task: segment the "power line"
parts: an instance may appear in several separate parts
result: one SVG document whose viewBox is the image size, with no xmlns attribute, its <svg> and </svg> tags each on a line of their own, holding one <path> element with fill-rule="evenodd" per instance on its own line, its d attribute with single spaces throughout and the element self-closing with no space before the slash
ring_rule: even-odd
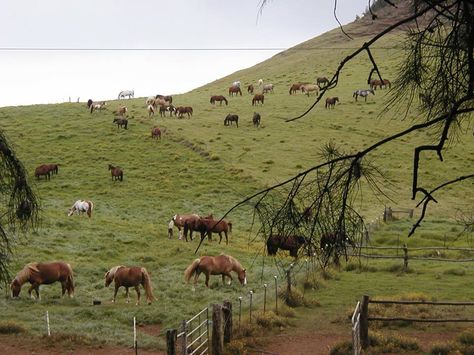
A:
<svg viewBox="0 0 474 355">
<path fill-rule="evenodd" d="M 64 48 L 56 47 L 0 47 L 0 51 L 10 52 L 17 51 L 90 51 L 138 51 L 136 52 L 143 51 L 287 51 L 285 50 L 293 51 L 302 50 L 306 51 L 311 50 L 355 50 L 360 47 L 293 47 L 289 48 L 279 47 L 252 47 L 218 48 L 84 48 L 76 48 L 68 47 Z M 398 49 L 402 49 L 402 47 L 393 46 L 395 47 L 375 47 L 371 49 L 381 49 L 385 50 Z"/>
</svg>

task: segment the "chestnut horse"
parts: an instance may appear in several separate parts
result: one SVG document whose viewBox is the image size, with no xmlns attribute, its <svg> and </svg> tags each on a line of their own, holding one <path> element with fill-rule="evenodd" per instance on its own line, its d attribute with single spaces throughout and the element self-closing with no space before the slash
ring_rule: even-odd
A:
<svg viewBox="0 0 474 355">
<path fill-rule="evenodd" d="M 247 90 L 248 93 L 253 94 L 254 92 L 254 86 L 255 85 L 252 84 L 248 85 Z"/>
<path fill-rule="evenodd" d="M 156 127 L 154 127 L 153 129 L 152 127 L 151 134 L 151 138 L 154 139 L 158 139 L 158 137 L 161 141 L 161 132 L 160 128 Z"/>
<path fill-rule="evenodd" d="M 239 86 L 230 86 L 228 92 L 229 92 L 229 96 L 233 96 L 235 93 L 235 95 L 240 94 L 242 97 L 242 92 Z"/>
<path fill-rule="evenodd" d="M 252 100 L 252 106 L 256 105 L 259 101 L 262 105 L 264 102 L 264 95 L 262 94 L 258 94 L 254 95 L 254 96 Z"/>
<path fill-rule="evenodd" d="M 226 244 L 228 244 L 228 233 L 232 232 L 232 222 L 223 220 L 214 220 L 211 214 L 211 216 L 206 217 L 195 220 L 189 220 L 185 222 L 184 227 L 184 234 L 186 239 L 188 230 L 200 231 L 201 235 L 201 241 L 207 233 L 209 240 L 212 240 L 212 233 L 218 233 L 220 238 L 219 243 L 220 244 L 222 240 L 222 233 L 224 233 L 226 240 Z"/>
<path fill-rule="evenodd" d="M 189 282 L 190 278 L 194 275 L 194 286 L 197 282 L 201 272 L 204 273 L 206 277 L 206 282 L 205 280 L 206 287 L 209 287 L 209 281 L 210 275 L 222 275 L 222 281 L 225 285 L 225 275 L 230 279 L 228 283 L 230 285 L 232 281 L 231 271 L 236 272 L 241 285 L 245 286 L 247 283 L 246 270 L 233 256 L 222 254 L 218 256 L 203 256 L 193 261 L 185 271 L 185 281 Z"/>
<path fill-rule="evenodd" d="M 181 229 L 184 227 L 186 222 L 190 221 L 188 227 L 190 231 L 190 238 L 192 241 L 192 232 L 194 231 L 193 226 L 195 225 L 194 221 L 199 220 L 201 217 L 197 214 L 189 214 L 185 215 L 175 214 L 171 219 L 168 224 L 168 238 L 171 239 L 173 235 L 173 227 L 178 228 L 179 234 L 179 239 L 183 239 L 183 233 Z M 209 214 L 206 218 L 213 218 L 213 214 Z M 187 241 L 187 232 L 184 239 Z"/>
<path fill-rule="evenodd" d="M 266 242 L 268 255 L 276 255 L 278 249 L 287 250 L 290 252 L 290 256 L 297 258 L 299 248 L 306 243 L 306 238 L 302 236 L 290 235 L 271 235 Z"/>
<path fill-rule="evenodd" d="M 335 103 L 338 102 L 339 102 L 339 98 L 337 97 L 326 98 L 325 108 L 332 108 L 330 107 L 334 108 L 335 107 Z"/>
<path fill-rule="evenodd" d="M 50 174 L 51 170 L 48 164 L 42 164 L 35 169 L 35 176 L 39 181 L 41 176 L 45 176 L 45 179 L 49 180 L 50 178 Z"/>
<path fill-rule="evenodd" d="M 307 83 L 294 83 L 296 84 L 292 84 L 291 88 L 290 86 L 289 94 L 291 95 L 295 93 L 299 90 L 301 90 L 301 87 L 306 84 L 309 84 Z"/>
<path fill-rule="evenodd" d="M 117 180 L 123 181 L 123 172 L 121 168 L 117 166 L 118 167 L 112 166 L 110 163 L 107 169 L 111 171 L 112 180 L 114 181 Z"/>
<path fill-rule="evenodd" d="M 11 293 L 12 298 L 17 298 L 21 290 L 22 286 L 25 282 L 29 282 L 31 286 L 28 291 L 31 298 L 34 298 L 31 291 L 35 290 L 38 300 L 40 300 L 39 286 L 42 284 L 51 284 L 57 281 L 61 282 L 62 290 L 62 296 L 64 296 L 67 290 L 69 296 L 73 298 L 74 292 L 74 284 L 73 271 L 69 263 L 61 262 L 42 263 L 34 262 L 26 265 L 16 276 L 10 285 Z"/>
<path fill-rule="evenodd" d="M 220 95 L 214 95 L 216 96 L 211 96 L 210 101 L 211 104 L 215 104 L 216 101 L 219 101 L 220 103 L 221 106 L 223 100 L 227 106 L 228 105 L 228 101 L 227 100 L 224 96 Z"/>
<path fill-rule="evenodd" d="M 136 305 L 139 305 L 140 299 L 140 290 L 139 286 L 142 285 L 145 290 L 146 297 L 149 305 L 151 304 L 154 298 L 149 274 L 144 267 L 135 267 L 115 266 L 105 273 L 105 286 L 108 287 L 114 280 L 114 285 L 115 287 L 112 302 L 115 302 L 118 290 L 122 285 L 126 290 L 126 303 L 130 301 L 129 294 L 129 287 L 134 287 L 137 294 L 137 300 Z"/>
<path fill-rule="evenodd" d="M 176 108 L 176 113 L 174 114 L 180 118 L 182 118 L 186 112 L 187 116 L 188 114 L 188 118 L 189 118 L 193 115 L 193 111 L 192 107 L 186 107 L 180 106 Z"/>
</svg>

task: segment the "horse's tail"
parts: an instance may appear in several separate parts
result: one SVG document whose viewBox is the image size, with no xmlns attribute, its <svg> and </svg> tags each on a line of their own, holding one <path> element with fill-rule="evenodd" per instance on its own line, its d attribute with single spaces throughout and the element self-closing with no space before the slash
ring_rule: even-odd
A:
<svg viewBox="0 0 474 355">
<path fill-rule="evenodd" d="M 328 100 L 326 100 L 325 104 L 325 108 L 328 108 Z"/>
<path fill-rule="evenodd" d="M 200 259 L 198 258 L 199 259 L 195 259 L 191 264 L 185 271 L 185 281 L 188 282 L 189 282 L 189 280 L 196 271 L 200 263 Z"/>
<path fill-rule="evenodd" d="M 89 206 L 89 208 L 87 212 L 88 217 L 90 218 L 92 213 L 93 207 L 93 202 L 91 201 L 87 201 L 87 202 Z"/>
<path fill-rule="evenodd" d="M 141 269 L 143 280 L 143 288 L 144 286 L 146 296 L 148 300 L 148 303 L 151 303 L 154 299 L 153 293 L 152 292 L 152 288 L 151 284 L 150 277 L 147 271 L 143 266 Z"/>
<path fill-rule="evenodd" d="M 226 98 L 224 98 L 224 100 L 226 104 L 227 106 L 228 104 L 228 102 Z"/>
<path fill-rule="evenodd" d="M 233 222 L 229 221 L 227 223 L 229 227 L 229 232 L 232 232 L 232 223 Z"/>
<path fill-rule="evenodd" d="M 266 244 L 267 248 L 267 251 L 268 255 L 276 255 L 278 248 L 277 246 L 276 248 L 274 244 L 273 246 L 273 242 L 271 237 L 269 237 Z"/>
<path fill-rule="evenodd" d="M 92 103 L 90 106 L 90 113 L 92 114 L 94 109 L 94 105 Z"/>
<path fill-rule="evenodd" d="M 66 279 L 68 295 L 73 296 L 74 294 L 74 279 L 73 272 L 72 268 L 70 264 L 66 264 L 68 269 L 69 273 Z"/>
<path fill-rule="evenodd" d="M 211 105 L 213 102 L 213 98 L 211 96 L 210 101 Z"/>
</svg>

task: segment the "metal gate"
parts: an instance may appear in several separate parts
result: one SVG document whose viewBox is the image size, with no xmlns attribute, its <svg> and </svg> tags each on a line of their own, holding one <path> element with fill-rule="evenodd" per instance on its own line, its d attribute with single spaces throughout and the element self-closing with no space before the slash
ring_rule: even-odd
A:
<svg viewBox="0 0 474 355">
<path fill-rule="evenodd" d="M 354 312 L 352 316 L 352 342 L 354 351 L 354 355 L 359 355 L 361 351 L 360 330 L 360 302 L 358 302 L 355 308 Z"/>
<path fill-rule="evenodd" d="M 177 353 L 183 355 L 192 354 L 198 354 L 200 355 L 209 353 L 209 343 L 210 339 L 209 332 L 209 311 L 207 307 L 201 311 L 189 320 L 182 322 L 180 331 L 177 335 L 177 340 L 178 346 Z"/>
</svg>

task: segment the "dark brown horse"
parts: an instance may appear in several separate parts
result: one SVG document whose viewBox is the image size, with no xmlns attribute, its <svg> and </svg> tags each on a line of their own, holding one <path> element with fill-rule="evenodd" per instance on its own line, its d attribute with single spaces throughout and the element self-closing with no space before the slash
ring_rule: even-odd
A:
<svg viewBox="0 0 474 355">
<path fill-rule="evenodd" d="M 306 238 L 302 236 L 290 235 L 271 235 L 267 240 L 267 249 L 268 255 L 276 255 L 278 249 L 286 250 L 290 251 L 290 256 L 297 258 L 299 248 L 306 243 Z"/>
<path fill-rule="evenodd" d="M 35 291 L 38 299 L 41 299 L 39 291 L 39 286 L 42 284 L 51 284 L 57 281 L 61 282 L 62 290 L 62 296 L 64 296 L 67 290 L 69 296 L 73 298 L 74 292 L 74 283 L 73 272 L 71 266 L 64 262 L 60 262 L 42 263 L 34 262 L 26 265 L 16 276 L 10 285 L 11 295 L 14 298 L 18 297 L 22 287 L 25 282 L 29 282 L 31 286 L 28 291 L 31 298 L 34 298 L 31 291 Z"/>
<path fill-rule="evenodd" d="M 161 132 L 160 128 L 156 127 L 154 127 L 153 129 L 152 127 L 151 134 L 151 138 L 154 139 L 158 139 L 158 137 L 161 141 Z"/>
<path fill-rule="evenodd" d="M 136 305 L 139 305 L 140 299 L 140 290 L 139 286 L 142 285 L 145 290 L 146 297 L 149 305 L 151 304 L 154 298 L 149 274 L 144 267 L 135 267 L 115 266 L 108 271 L 105 275 L 105 286 L 108 287 L 113 280 L 115 288 L 112 302 L 115 302 L 118 290 L 122 285 L 126 290 L 127 304 L 130 300 L 129 295 L 129 287 L 134 287 L 137 294 L 137 300 Z"/>
<path fill-rule="evenodd" d="M 173 116 L 173 112 L 175 112 L 175 108 L 173 105 L 169 104 L 167 105 L 160 105 L 159 108 L 160 117 L 166 117 L 166 112 L 169 112 L 171 117 Z"/>
<path fill-rule="evenodd" d="M 123 170 L 119 167 L 112 166 L 110 163 L 107 169 L 111 171 L 111 176 L 113 181 L 114 181 L 118 180 L 123 181 Z"/>
<path fill-rule="evenodd" d="M 204 273 L 206 277 L 205 283 L 208 288 L 210 275 L 222 275 L 222 282 L 225 283 L 225 275 L 230 279 L 228 283 L 229 285 L 232 281 L 232 277 L 231 272 L 233 271 L 237 273 L 241 285 L 245 286 L 247 283 L 246 274 L 246 270 L 236 259 L 229 255 L 222 254 L 218 256 L 203 256 L 193 261 L 185 271 L 185 281 L 189 282 L 190 278 L 194 275 L 194 285 L 197 283 L 200 273 Z"/>
<path fill-rule="evenodd" d="M 210 101 L 211 104 L 215 104 L 216 100 L 217 101 L 222 105 L 223 100 L 227 106 L 228 105 L 228 101 L 227 100 L 224 96 L 220 95 L 213 95 L 215 96 L 211 96 Z"/>
<path fill-rule="evenodd" d="M 237 123 L 236 124 L 237 129 L 238 127 L 238 122 L 239 118 L 238 115 L 234 114 L 228 114 L 224 120 L 224 125 L 227 126 L 232 125 L 233 122 Z"/>
<path fill-rule="evenodd" d="M 254 92 L 254 86 L 255 85 L 252 84 L 248 85 L 247 90 L 248 93 L 253 94 Z"/>
<path fill-rule="evenodd" d="M 252 106 L 256 105 L 259 101 L 262 105 L 264 102 L 264 95 L 262 94 L 258 94 L 254 95 L 254 96 L 252 100 Z"/>
<path fill-rule="evenodd" d="M 204 218 L 200 218 L 196 220 L 189 220 L 185 222 L 184 229 L 184 234 L 186 239 L 188 230 L 192 230 L 197 231 L 201 233 L 201 241 L 207 234 L 209 240 L 212 240 L 212 233 L 218 233 L 220 238 L 218 243 L 220 244 L 222 240 L 222 233 L 224 233 L 226 240 L 226 244 L 228 244 L 228 233 L 232 232 L 232 222 L 224 220 L 213 220 L 212 215 Z"/>
<path fill-rule="evenodd" d="M 299 90 L 301 90 L 302 85 L 304 85 L 307 83 L 294 83 L 296 84 L 292 84 L 290 88 L 289 93 L 291 95 L 295 93 Z"/>
<path fill-rule="evenodd" d="M 240 96 L 242 96 L 242 92 L 239 86 L 231 86 L 230 88 L 229 86 L 228 93 L 229 91 L 229 96 L 233 96 L 235 93 L 235 95 L 240 94 Z"/>
<path fill-rule="evenodd" d="M 49 180 L 50 178 L 50 172 L 51 172 L 50 168 L 48 164 L 42 164 L 35 169 L 35 177 L 39 180 L 41 176 L 45 176 L 45 179 Z"/>
<path fill-rule="evenodd" d="M 173 235 L 173 227 L 178 228 L 179 234 L 179 239 L 183 239 L 183 234 L 181 228 L 185 228 L 186 222 L 188 224 L 185 236 L 185 240 L 187 241 L 187 231 L 190 230 L 190 238 L 192 241 L 192 232 L 197 230 L 193 228 L 196 226 L 196 221 L 201 218 L 198 214 L 188 214 L 184 215 L 176 214 L 170 219 L 168 226 L 168 236 L 170 240 Z M 201 217 L 204 218 L 213 218 L 212 213 L 206 217 Z"/>
<path fill-rule="evenodd" d="M 258 128 L 260 124 L 261 118 L 260 114 L 256 112 L 254 112 L 252 120 L 254 126 Z"/>
<path fill-rule="evenodd" d="M 116 123 L 118 130 L 121 127 L 125 129 L 127 129 L 128 125 L 128 119 L 120 117 L 117 117 L 113 119 L 113 123 Z"/>
<path fill-rule="evenodd" d="M 318 77 L 316 81 L 316 83 L 320 89 L 321 88 L 324 86 L 327 86 L 329 84 L 329 80 L 325 77 Z"/>
<path fill-rule="evenodd" d="M 48 164 L 46 165 L 51 173 L 51 174 L 55 175 L 53 174 L 58 174 L 58 170 L 59 164 Z"/>
<path fill-rule="evenodd" d="M 339 102 L 339 98 L 337 97 L 326 98 L 325 108 L 334 108 L 337 101 L 338 102 Z"/>
<path fill-rule="evenodd" d="M 176 108 L 176 116 L 179 116 L 177 117 L 181 118 L 185 115 L 183 114 L 187 114 L 188 118 L 189 118 L 193 115 L 193 111 L 192 107 L 185 107 L 181 106 Z"/>
</svg>

